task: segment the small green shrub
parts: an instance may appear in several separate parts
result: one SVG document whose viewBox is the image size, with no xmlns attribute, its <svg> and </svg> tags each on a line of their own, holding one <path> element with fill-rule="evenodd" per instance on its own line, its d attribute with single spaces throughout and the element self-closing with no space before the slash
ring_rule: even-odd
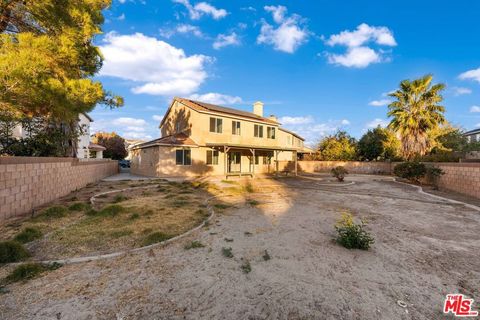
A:
<svg viewBox="0 0 480 320">
<path fill-rule="evenodd" d="M 48 271 L 55 270 L 62 266 L 61 264 L 57 263 L 48 264 L 34 263 L 27 263 L 21 265 L 17 267 L 5 278 L 3 282 L 7 284 L 16 282 L 21 281 L 25 281 L 36 277 L 43 272 Z"/>
<path fill-rule="evenodd" d="M 428 181 L 436 188 L 437 188 L 438 179 L 445 173 L 441 168 L 435 167 L 432 165 L 430 165 L 426 167 L 426 173 L 425 175 Z"/>
<path fill-rule="evenodd" d="M 356 224 L 353 220 L 353 216 L 348 213 L 344 213 L 340 219 L 335 226 L 335 228 L 338 233 L 337 242 L 346 248 L 351 249 L 357 249 L 368 250 L 370 246 L 374 243 L 374 238 L 364 229 L 365 223 L 363 220 L 360 224 Z"/>
<path fill-rule="evenodd" d="M 66 208 L 62 206 L 53 206 L 44 210 L 41 215 L 42 217 L 51 218 L 58 218 L 65 217 L 67 214 L 67 208 Z"/>
<path fill-rule="evenodd" d="M 32 227 L 27 227 L 22 231 L 15 236 L 14 240 L 21 243 L 27 243 L 33 241 L 42 237 L 42 233 L 39 229 Z"/>
<path fill-rule="evenodd" d="M 173 237 L 172 235 L 161 232 L 156 232 L 149 234 L 144 240 L 142 244 L 144 245 L 142 246 L 147 246 L 153 244 L 165 241 Z"/>
<path fill-rule="evenodd" d="M 85 215 L 90 216 L 94 216 L 98 215 L 98 211 L 92 208 L 85 212 Z"/>
<path fill-rule="evenodd" d="M 230 246 L 229 248 L 223 247 L 222 250 L 222 255 L 227 258 L 233 258 L 232 248 Z"/>
<path fill-rule="evenodd" d="M 30 255 L 23 245 L 21 243 L 14 241 L 5 241 L 0 243 L 0 264 L 7 263 L 16 262 L 21 261 L 29 257 Z"/>
<path fill-rule="evenodd" d="M 69 212 L 70 211 L 83 211 L 90 208 L 90 206 L 86 203 L 81 202 L 77 202 L 72 204 L 68 207 Z"/>
<path fill-rule="evenodd" d="M 263 261 L 267 261 L 271 259 L 271 257 L 266 249 L 264 252 L 264 255 L 261 257 L 265 260 Z"/>
<path fill-rule="evenodd" d="M 247 202 L 250 206 L 254 207 L 260 204 L 260 202 L 256 200 L 252 199 L 248 199 L 250 200 L 247 200 Z"/>
<path fill-rule="evenodd" d="M 342 166 L 338 166 L 336 167 L 331 169 L 332 176 L 334 176 L 339 182 L 343 182 L 345 177 L 348 173 L 348 171 Z"/>
<path fill-rule="evenodd" d="M 184 246 L 184 249 L 187 250 L 193 249 L 196 248 L 201 248 L 205 247 L 201 242 L 197 241 L 193 241 L 189 243 Z"/>
<path fill-rule="evenodd" d="M 138 213 L 133 213 L 133 214 L 129 216 L 129 220 L 135 220 L 141 217 L 140 216 Z"/>
<path fill-rule="evenodd" d="M 133 231 L 128 229 L 123 229 L 125 230 L 120 230 L 111 232 L 110 235 L 111 237 L 116 239 L 133 234 Z"/>
<path fill-rule="evenodd" d="M 251 266 L 250 262 L 247 259 L 241 266 L 242 271 L 247 274 L 251 272 L 252 269 Z"/>
<path fill-rule="evenodd" d="M 116 216 L 121 213 L 126 209 L 120 205 L 114 204 L 113 205 L 109 205 L 105 207 L 101 210 L 97 212 L 97 215 L 106 216 L 112 216 L 110 217 Z"/>
<path fill-rule="evenodd" d="M 254 192 L 254 188 L 252 184 L 249 182 L 245 185 L 244 190 L 249 193 L 253 193 Z"/>
<path fill-rule="evenodd" d="M 417 162 L 406 162 L 398 164 L 394 168 L 394 174 L 399 177 L 402 178 L 406 179 L 410 181 L 418 183 L 421 178 L 424 177 L 427 171 L 426 167 L 423 163 Z"/>
<path fill-rule="evenodd" d="M 128 200 L 128 198 L 121 194 L 119 194 L 115 196 L 113 200 L 113 203 L 118 203 Z"/>
</svg>

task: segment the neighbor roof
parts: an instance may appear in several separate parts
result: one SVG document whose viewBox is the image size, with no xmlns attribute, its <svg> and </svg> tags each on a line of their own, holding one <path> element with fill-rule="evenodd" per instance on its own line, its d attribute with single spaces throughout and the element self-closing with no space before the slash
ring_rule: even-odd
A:
<svg viewBox="0 0 480 320">
<path fill-rule="evenodd" d="M 268 118 L 259 116 L 253 113 L 241 110 L 230 108 L 198 101 L 182 98 L 176 97 L 173 99 L 197 111 L 202 112 L 209 112 L 207 111 L 213 112 L 243 117 L 255 120 L 272 124 L 276 125 L 280 124 L 278 122 Z M 161 127 L 166 118 L 166 115 L 160 125 Z"/>
<path fill-rule="evenodd" d="M 158 145 L 184 146 L 198 146 L 198 144 L 192 139 L 184 133 L 176 133 L 176 134 L 163 137 L 156 139 L 143 143 L 137 144 L 132 147 L 133 149 L 150 147 Z"/>
<path fill-rule="evenodd" d="M 480 128 L 472 130 L 471 130 L 464 133 L 464 135 L 468 135 L 480 133 Z"/>
</svg>

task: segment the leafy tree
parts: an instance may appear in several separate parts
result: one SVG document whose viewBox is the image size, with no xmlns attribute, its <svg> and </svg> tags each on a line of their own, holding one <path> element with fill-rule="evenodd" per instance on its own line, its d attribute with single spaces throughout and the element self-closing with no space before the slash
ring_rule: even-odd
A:
<svg viewBox="0 0 480 320">
<path fill-rule="evenodd" d="M 356 160 L 356 140 L 352 137 L 348 135 L 345 131 L 338 131 L 336 134 L 324 137 L 318 144 L 318 153 L 321 160 Z"/>
<path fill-rule="evenodd" d="M 123 104 L 122 98 L 113 96 L 104 90 L 101 83 L 91 79 L 102 67 L 102 57 L 97 47 L 93 45 L 93 37 L 101 33 L 100 26 L 103 22 L 102 10 L 110 6 L 110 0 L 44 0 L 40 1 L 30 0 L 3 0 L 0 5 L 0 107 L 4 110 L 9 110 L 23 116 L 46 116 L 59 120 L 75 122 L 79 113 L 91 111 L 99 102 L 111 106 L 119 106 Z"/>
<path fill-rule="evenodd" d="M 394 133 L 391 130 L 382 128 L 379 125 L 378 127 L 367 131 L 361 138 L 358 143 L 357 147 L 359 156 L 361 160 L 377 160 L 394 159 L 398 157 L 399 144 L 400 144 Z"/>
<path fill-rule="evenodd" d="M 403 80 L 400 84 L 400 88 L 389 95 L 397 100 L 389 105 L 388 117 L 394 117 L 388 126 L 400 135 L 402 155 L 407 159 L 412 159 L 416 157 L 425 155 L 431 147 L 432 143 L 428 135 L 429 131 L 436 128 L 445 122 L 444 112 L 445 108 L 439 104 L 443 99 L 440 93 L 445 88 L 445 84 L 438 84 L 432 85 L 433 76 L 427 75 L 423 77 L 412 81 L 408 80 Z"/>
<path fill-rule="evenodd" d="M 429 131 L 429 138 L 431 142 L 431 152 L 434 153 L 442 152 L 459 151 L 463 151 L 468 143 L 467 138 L 463 134 L 461 129 L 453 126 L 447 122 L 445 124 L 437 127 Z"/>
<path fill-rule="evenodd" d="M 125 145 L 125 140 L 114 132 L 110 133 L 100 132 L 95 134 L 93 141 L 95 143 L 103 146 L 107 149 L 103 153 L 105 158 L 110 158 L 116 160 L 120 160 L 125 158 L 128 154 Z"/>
</svg>

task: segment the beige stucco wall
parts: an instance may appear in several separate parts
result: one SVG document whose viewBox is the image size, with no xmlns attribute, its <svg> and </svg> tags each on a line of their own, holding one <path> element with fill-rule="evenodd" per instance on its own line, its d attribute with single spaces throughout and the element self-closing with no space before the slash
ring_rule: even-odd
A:
<svg viewBox="0 0 480 320">
<path fill-rule="evenodd" d="M 171 135 L 178 132 L 183 132 L 190 136 L 199 146 L 204 146 L 208 143 L 223 143 L 270 147 L 299 148 L 303 148 L 303 142 L 299 139 L 291 134 L 281 130 L 277 125 L 268 125 L 264 123 L 249 119 L 243 119 L 236 117 L 231 117 L 223 114 L 219 115 L 203 113 L 190 109 L 179 102 L 175 101 L 162 126 L 162 136 Z M 222 133 L 214 133 L 210 132 L 210 117 L 222 119 L 223 124 Z M 232 135 L 232 121 L 240 121 L 241 125 L 241 135 Z M 254 137 L 254 124 L 263 126 L 263 138 Z M 275 139 L 267 138 L 267 127 L 275 127 Z"/>
<path fill-rule="evenodd" d="M 205 175 L 224 175 L 225 161 L 225 152 L 219 151 L 218 165 L 206 165 L 207 151 L 213 149 L 205 147 L 191 148 L 192 165 L 176 165 L 176 150 L 182 147 L 156 146 L 153 147 L 133 150 L 132 153 L 131 172 L 138 175 L 163 177 L 168 176 L 188 176 L 186 177 Z M 264 153 L 257 151 L 259 155 L 259 164 L 255 166 L 254 172 L 257 174 L 264 173 L 273 173 L 275 170 L 275 157 L 272 158 L 270 165 L 264 165 L 263 162 Z M 253 168 L 251 164 L 252 159 L 250 151 L 246 150 L 238 150 L 232 149 L 231 152 L 238 151 L 242 153 L 241 162 L 242 173 L 253 172 Z M 279 153 L 278 159 L 284 161 L 291 160 L 294 155 L 292 151 L 284 151 Z"/>
<path fill-rule="evenodd" d="M 112 175 L 118 172 L 118 162 L 110 160 L 84 161 L 80 161 L 72 158 L 48 158 L 26 157 L 0 157 L 0 222 L 13 217 L 28 213 L 36 207 L 66 195 L 75 190 L 86 186 L 87 184 L 98 181 L 105 177 Z"/>
</svg>

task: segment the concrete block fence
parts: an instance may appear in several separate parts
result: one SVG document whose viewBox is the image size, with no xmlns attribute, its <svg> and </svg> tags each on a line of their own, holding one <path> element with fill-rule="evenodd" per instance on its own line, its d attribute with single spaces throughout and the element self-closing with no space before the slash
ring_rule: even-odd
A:
<svg viewBox="0 0 480 320">
<path fill-rule="evenodd" d="M 8 157 L 0 157 L 0 223 L 10 218 L 23 215 L 30 213 L 32 209 L 66 195 L 75 190 L 114 174 L 118 173 L 118 162 L 106 159 L 94 161 L 80 161 L 74 158 Z"/>
<path fill-rule="evenodd" d="M 480 163 L 468 163 L 428 163 L 443 170 L 445 174 L 440 177 L 438 181 L 438 185 L 441 190 L 451 191 L 474 197 L 480 199 Z M 361 174 L 393 174 L 393 169 L 397 163 L 383 162 L 369 162 L 347 161 L 298 161 L 298 172 L 314 173 L 315 172 L 328 172 L 333 168 L 337 166 L 344 166 L 350 173 Z M 281 171 L 284 168 L 291 168 L 293 164 L 291 161 L 282 161 L 278 163 Z"/>
</svg>

